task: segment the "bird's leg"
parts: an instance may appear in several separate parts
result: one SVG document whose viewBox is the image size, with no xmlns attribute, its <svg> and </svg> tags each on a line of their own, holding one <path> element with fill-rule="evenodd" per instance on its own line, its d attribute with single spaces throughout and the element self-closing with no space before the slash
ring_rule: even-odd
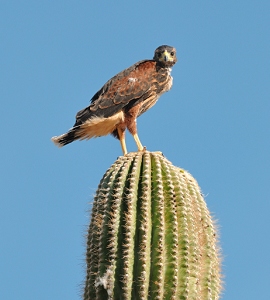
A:
<svg viewBox="0 0 270 300">
<path fill-rule="evenodd" d="M 129 111 L 125 113 L 125 120 L 127 128 L 133 137 L 138 148 L 138 151 L 142 151 L 146 149 L 145 148 L 141 143 L 137 133 L 137 128 L 136 119 L 138 115 L 140 108 L 141 105 L 137 105 L 133 107 L 129 110 Z"/>
<path fill-rule="evenodd" d="M 138 148 L 138 151 L 143 151 L 145 149 L 142 145 L 140 141 L 137 133 L 136 132 L 133 136 L 133 137 Z"/>
<path fill-rule="evenodd" d="M 123 153 L 123 155 L 126 155 L 127 154 L 127 150 L 125 140 L 125 129 L 123 129 L 123 128 L 119 126 L 118 128 L 117 126 L 117 130 L 121 146 Z"/>
</svg>

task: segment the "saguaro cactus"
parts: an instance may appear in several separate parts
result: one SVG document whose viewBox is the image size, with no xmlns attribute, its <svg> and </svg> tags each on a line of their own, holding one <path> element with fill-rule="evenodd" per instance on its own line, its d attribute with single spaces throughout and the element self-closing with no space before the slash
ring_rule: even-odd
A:
<svg viewBox="0 0 270 300">
<path fill-rule="evenodd" d="M 88 232 L 87 247 L 87 273 L 84 294 L 84 300 L 105 299 L 200 299 L 218 299 L 221 287 L 220 270 L 220 260 L 217 245 L 216 230 L 198 185 L 192 176 L 185 171 L 174 166 L 159 153 L 152 153 L 147 152 L 132 153 L 118 158 L 114 164 L 107 170 L 98 187 L 93 204 L 91 221 Z"/>
</svg>

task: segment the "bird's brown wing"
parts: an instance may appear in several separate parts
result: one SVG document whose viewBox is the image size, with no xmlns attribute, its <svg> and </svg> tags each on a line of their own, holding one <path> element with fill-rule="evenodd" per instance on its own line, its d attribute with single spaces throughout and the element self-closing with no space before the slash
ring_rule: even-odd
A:
<svg viewBox="0 0 270 300">
<path fill-rule="evenodd" d="M 120 111 L 127 106 L 131 107 L 143 101 L 148 98 L 150 94 L 153 94 L 152 89 L 155 89 L 157 71 L 156 70 L 156 62 L 152 60 L 144 60 L 119 73 L 109 80 L 92 98 L 90 106 L 78 112 L 76 116 L 76 122 L 74 126 L 79 125 L 83 123 L 94 116 L 109 118 Z"/>
</svg>

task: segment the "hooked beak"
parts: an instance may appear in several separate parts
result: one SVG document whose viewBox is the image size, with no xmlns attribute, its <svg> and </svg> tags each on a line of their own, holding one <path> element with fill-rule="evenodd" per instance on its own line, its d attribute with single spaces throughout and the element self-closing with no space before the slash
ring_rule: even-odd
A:
<svg viewBox="0 0 270 300">
<path fill-rule="evenodd" d="M 169 59 L 169 56 L 167 51 L 168 50 L 164 51 L 163 58 L 166 63 Z"/>
<path fill-rule="evenodd" d="M 171 61 L 173 61 L 173 59 L 170 54 L 167 50 L 165 50 L 162 55 L 163 57 L 162 58 L 164 62 Z"/>
</svg>

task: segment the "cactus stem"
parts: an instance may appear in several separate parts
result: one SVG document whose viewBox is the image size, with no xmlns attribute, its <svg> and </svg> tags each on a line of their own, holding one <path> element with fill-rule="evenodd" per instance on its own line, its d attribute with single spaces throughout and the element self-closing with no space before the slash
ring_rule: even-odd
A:
<svg viewBox="0 0 270 300">
<path fill-rule="evenodd" d="M 193 299 L 204 300 L 209 299 L 218 300 L 221 288 L 219 250 L 217 246 L 217 232 L 197 183 L 189 173 L 172 165 L 162 154 L 143 151 L 136 153 L 130 153 L 119 158 L 104 175 L 98 187 L 94 200 L 92 211 L 92 217 L 88 232 L 87 251 L 87 273 L 85 287 L 84 300 L 143 299 L 179 299 L 184 300 Z"/>
</svg>

